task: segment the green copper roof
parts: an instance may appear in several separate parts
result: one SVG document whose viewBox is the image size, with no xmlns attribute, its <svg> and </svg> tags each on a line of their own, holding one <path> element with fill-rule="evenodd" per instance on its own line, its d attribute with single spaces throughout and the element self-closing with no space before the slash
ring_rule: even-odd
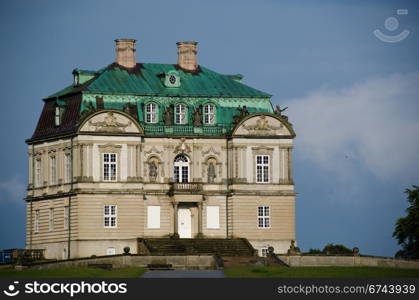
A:
<svg viewBox="0 0 419 300">
<path fill-rule="evenodd" d="M 101 70 L 97 71 L 97 74 L 89 80 L 82 83 L 82 86 L 70 86 L 46 98 L 57 97 L 80 90 L 84 92 L 111 94 L 124 94 L 150 96 L 160 96 L 207 97 L 255 97 L 259 98 L 272 96 L 239 82 L 240 76 L 224 75 L 210 70 L 204 67 L 200 66 L 198 71 L 193 73 L 178 69 L 176 65 L 168 64 L 145 63 L 143 64 L 137 64 L 136 71 L 130 71 L 118 66 L 117 64 L 113 64 Z M 169 72 L 177 69 L 181 83 L 179 88 L 166 87 L 164 83 L 164 76 Z M 94 72 L 90 71 L 90 76 L 93 76 Z"/>
</svg>

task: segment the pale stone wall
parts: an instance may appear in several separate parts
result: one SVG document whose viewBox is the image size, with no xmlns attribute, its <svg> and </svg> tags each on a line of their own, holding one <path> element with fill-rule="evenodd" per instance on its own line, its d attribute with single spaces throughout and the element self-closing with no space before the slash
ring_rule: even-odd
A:
<svg viewBox="0 0 419 300">
<path fill-rule="evenodd" d="M 36 264 L 30 267 L 34 269 L 67 268 L 81 266 L 86 266 L 89 264 L 112 264 L 113 268 L 128 267 L 147 267 L 148 264 L 171 264 L 176 269 L 187 269 L 191 268 L 196 269 L 215 269 L 215 262 L 213 256 L 205 255 L 171 256 L 148 256 L 126 255 L 117 255 L 115 256 L 111 256 L 83 259 L 77 259 L 58 262 Z"/>
<path fill-rule="evenodd" d="M 275 248 L 277 253 L 284 253 L 288 248 L 291 240 L 295 240 L 295 195 L 291 169 L 292 136 L 282 136 L 290 133 L 287 127 L 273 117 L 262 118 L 258 116 L 245 121 L 228 142 L 223 138 L 203 138 L 142 137 L 142 129 L 128 116 L 115 112 L 111 115 L 106 111 L 94 115 L 82 124 L 80 134 L 72 138 L 40 142 L 29 146 L 29 180 L 28 199 L 33 198 L 37 201 L 27 202 L 27 247 L 46 246 L 48 255 L 55 258 L 61 255 L 65 246 L 56 246 L 68 240 L 68 231 L 63 228 L 63 209 L 71 199 L 71 240 L 80 245 L 70 255 L 101 255 L 106 247 L 102 242 L 121 240 L 116 249 L 122 249 L 124 241 L 142 237 L 167 237 L 175 232 L 175 204 L 189 204 L 192 215 L 192 238 L 199 234 L 199 216 L 202 211 L 202 234 L 209 237 L 246 237 L 259 250 L 269 244 Z M 179 153 L 189 157 L 190 181 L 199 184 L 202 189 L 193 191 L 177 191 L 172 195 L 168 195 L 173 176 L 174 160 Z M 103 181 L 102 153 L 117 153 L 117 182 Z M 255 157 L 257 155 L 270 155 L 269 165 L 270 183 L 256 183 Z M 118 228 L 103 228 L 103 205 L 118 205 Z M 270 206 L 271 227 L 262 229 L 257 227 L 257 208 L 260 204 Z M 147 228 L 147 209 L 149 205 L 160 206 L 160 228 Z M 207 206 L 219 206 L 219 228 L 207 228 Z M 42 185 L 33 189 L 33 162 L 36 158 L 42 160 Z M 72 153 L 73 183 L 65 182 L 65 153 Z M 52 154 L 57 158 L 57 183 L 52 186 L 49 161 Z M 39 233 L 33 233 L 34 213 L 38 208 L 41 215 Z M 216 176 L 213 183 L 208 183 L 208 166 L 210 162 L 214 163 Z M 48 231 L 48 210 L 54 206 L 54 230 Z M 158 175 L 154 179 L 150 175 L 150 162 L 156 163 Z M 267 129 L 275 131 L 275 135 L 267 134 Z M 107 130 L 112 130 L 111 135 L 103 134 Z M 97 247 L 90 241 L 97 241 Z"/>
<path fill-rule="evenodd" d="M 391 258 L 368 257 L 356 256 L 279 256 L 280 259 L 289 265 L 293 267 L 306 266 L 369 266 L 380 267 L 403 268 L 412 268 L 419 269 L 419 261 L 403 260 Z"/>
</svg>

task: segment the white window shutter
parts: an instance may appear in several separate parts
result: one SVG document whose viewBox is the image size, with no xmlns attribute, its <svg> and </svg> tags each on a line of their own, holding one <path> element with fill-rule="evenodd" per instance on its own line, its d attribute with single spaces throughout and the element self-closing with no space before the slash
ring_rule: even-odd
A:
<svg viewBox="0 0 419 300">
<path fill-rule="evenodd" d="M 207 206 L 207 228 L 214 229 L 219 229 L 219 206 Z"/>
<path fill-rule="evenodd" d="M 160 228 L 160 206 L 148 206 L 147 211 L 147 218 L 148 228 Z"/>
</svg>

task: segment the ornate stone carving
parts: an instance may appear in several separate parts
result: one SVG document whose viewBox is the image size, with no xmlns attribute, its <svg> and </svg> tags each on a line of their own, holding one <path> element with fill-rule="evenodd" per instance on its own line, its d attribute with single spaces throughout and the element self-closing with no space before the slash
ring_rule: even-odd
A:
<svg viewBox="0 0 419 300">
<path fill-rule="evenodd" d="M 154 144 L 149 150 L 143 152 L 146 154 L 148 154 L 146 155 L 153 153 L 160 154 L 164 151 L 159 151 L 156 147 Z"/>
<path fill-rule="evenodd" d="M 158 174 L 158 168 L 155 161 L 152 161 L 148 162 L 149 169 L 149 173 L 150 181 L 155 182 L 156 178 Z"/>
<path fill-rule="evenodd" d="M 171 106 L 169 106 L 165 109 L 164 116 L 164 122 L 166 126 L 171 126 L 173 122 L 173 110 Z"/>
<path fill-rule="evenodd" d="M 117 121 L 116 117 L 113 114 L 113 112 L 108 112 L 105 117 L 103 122 L 102 121 L 97 122 L 89 121 L 89 125 L 96 127 L 96 131 L 99 132 L 124 132 L 126 127 L 130 126 L 131 125 L 131 121 L 130 121 L 126 124 L 121 123 Z"/>
<path fill-rule="evenodd" d="M 186 144 L 186 140 L 185 138 L 181 138 L 180 140 L 180 144 L 179 145 L 175 147 L 174 152 L 175 154 L 180 153 L 190 153 L 191 151 L 190 145 Z"/>
<path fill-rule="evenodd" d="M 260 118 L 256 121 L 256 125 L 243 125 L 243 129 L 244 128 L 250 133 L 248 134 L 257 135 L 275 135 L 275 131 L 282 128 L 283 127 L 282 123 L 280 126 L 276 126 L 270 125 L 268 119 L 267 121 L 266 116 L 263 115 L 259 117 Z"/>
<path fill-rule="evenodd" d="M 207 172 L 208 177 L 208 181 L 209 183 L 213 183 L 216 176 L 215 167 L 213 162 L 209 162 Z"/>
<path fill-rule="evenodd" d="M 193 113 L 193 125 L 196 126 L 202 126 L 202 119 L 201 110 L 200 108 L 196 108 Z"/>
<path fill-rule="evenodd" d="M 220 152 L 216 151 L 214 147 L 212 146 L 206 150 L 201 153 L 204 155 L 208 155 L 206 154 L 212 153 L 216 155 L 220 155 Z"/>
</svg>

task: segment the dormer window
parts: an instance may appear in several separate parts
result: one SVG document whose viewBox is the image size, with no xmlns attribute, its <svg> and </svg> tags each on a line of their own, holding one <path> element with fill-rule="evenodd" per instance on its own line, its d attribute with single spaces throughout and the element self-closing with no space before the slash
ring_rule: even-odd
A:
<svg viewBox="0 0 419 300">
<path fill-rule="evenodd" d="M 165 78 L 164 85 L 171 88 L 180 87 L 180 80 L 179 73 L 176 71 L 168 71 L 170 72 L 166 73 Z"/>
<path fill-rule="evenodd" d="M 74 86 L 78 86 L 79 84 L 79 74 L 75 73 L 73 73 L 73 84 Z"/>
<path fill-rule="evenodd" d="M 186 124 L 187 122 L 187 109 L 186 105 L 182 104 L 177 104 L 175 107 L 175 124 Z"/>
<path fill-rule="evenodd" d="M 55 126 L 60 126 L 62 121 L 62 118 L 63 108 L 62 108 L 57 105 L 55 107 L 55 111 L 54 122 Z"/>
</svg>

